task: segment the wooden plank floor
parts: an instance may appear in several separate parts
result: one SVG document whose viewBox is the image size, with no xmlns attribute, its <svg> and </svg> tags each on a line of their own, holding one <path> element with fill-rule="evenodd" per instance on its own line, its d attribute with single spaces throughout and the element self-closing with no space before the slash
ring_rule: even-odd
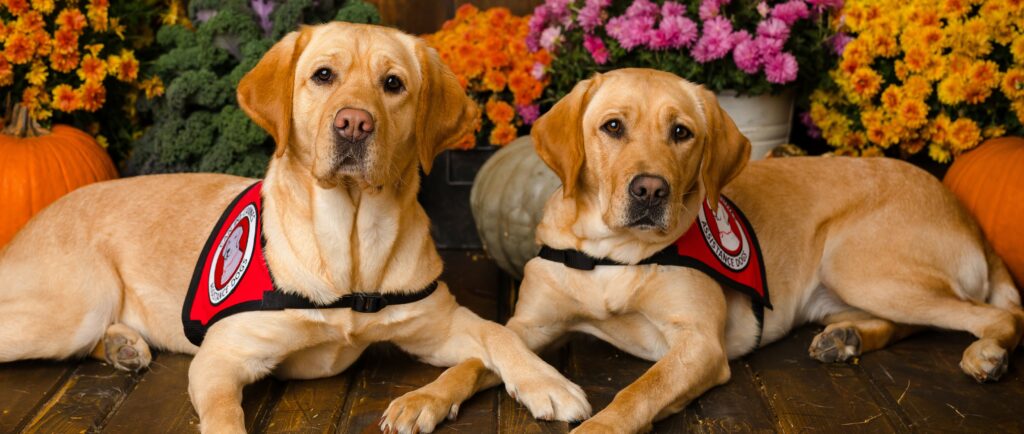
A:
<svg viewBox="0 0 1024 434">
<path fill-rule="evenodd" d="M 809 358 L 805 352 L 817 328 L 805 327 L 783 340 L 731 364 L 733 381 L 706 394 L 683 412 L 653 426 L 656 433 L 700 432 L 1024 432 L 1024 350 L 1014 353 L 1010 370 L 1000 383 L 980 385 L 961 373 L 957 365 L 972 337 L 962 333 L 926 332 L 879 352 L 868 354 L 852 365 L 823 365 Z M 58 362 L 26 361 L 0 365 L 0 432 L 59 433 L 92 432 L 119 433 L 196 433 L 198 421 L 187 395 L 187 371 L 190 357 L 159 352 L 149 370 L 129 375 L 97 361 Z M 349 371 L 332 378 L 309 381 L 265 380 L 245 388 L 246 425 L 250 432 L 281 433 L 374 433 L 377 421 L 389 401 L 434 379 L 443 370 L 416 362 L 390 345 L 372 347 Z M 591 337 L 578 335 L 544 357 L 585 389 L 595 410 L 605 407 L 617 392 L 651 366 Z M 445 251 L 446 279 L 460 302 L 489 319 L 504 320 L 509 315 L 512 284 L 479 252 Z M 475 396 L 462 407 L 458 420 L 438 427 L 442 433 L 564 433 L 573 427 L 567 424 L 536 421 L 499 387 Z"/>
</svg>

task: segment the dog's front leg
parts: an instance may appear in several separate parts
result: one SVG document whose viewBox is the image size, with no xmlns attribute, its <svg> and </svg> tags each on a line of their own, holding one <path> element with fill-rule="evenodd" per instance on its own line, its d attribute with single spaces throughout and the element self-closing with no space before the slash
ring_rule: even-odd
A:
<svg viewBox="0 0 1024 434">
<path fill-rule="evenodd" d="M 200 420 L 201 433 L 219 434 L 228 433 L 245 433 L 244 416 L 241 404 L 243 387 L 266 376 L 289 354 L 314 344 L 317 334 L 302 326 L 301 322 L 291 321 L 281 313 L 259 312 L 247 312 L 224 319 L 210 329 L 189 367 L 189 394 Z"/>
<path fill-rule="evenodd" d="M 717 285 L 707 279 L 707 285 L 666 285 L 661 289 L 650 290 L 635 297 L 640 301 L 634 309 L 648 318 L 663 335 L 669 348 L 649 370 L 637 380 L 619 392 L 607 407 L 575 429 L 572 433 L 631 433 L 649 430 L 653 422 L 681 410 L 693 400 L 711 388 L 729 381 L 730 373 L 724 342 L 726 307 L 724 297 Z"/>
<path fill-rule="evenodd" d="M 505 384 L 508 392 L 527 407 L 536 418 L 568 421 L 583 419 L 589 415 L 590 407 L 581 388 L 571 382 L 531 351 L 515 332 L 490 321 L 484 320 L 465 308 L 457 307 L 436 317 L 452 319 L 443 329 L 434 329 L 445 334 L 431 339 L 419 334 L 415 340 L 394 340 L 399 346 L 429 363 L 444 366 L 459 365 L 450 369 L 435 381 L 392 402 L 382 417 L 381 428 L 404 432 L 430 432 L 445 416 L 454 416 L 460 403 L 481 388 L 496 384 L 489 371 L 495 372 Z"/>
<path fill-rule="evenodd" d="M 467 311 L 463 320 L 471 329 L 458 330 L 462 332 L 470 331 L 477 335 L 476 341 L 487 344 L 476 344 L 479 350 L 446 371 L 434 381 L 395 400 L 388 407 L 381 419 L 381 426 L 394 428 L 397 432 L 430 432 L 446 415 L 450 420 L 456 417 L 461 403 L 479 391 L 500 384 L 504 378 L 508 390 L 529 408 L 535 417 L 568 421 L 581 419 L 590 413 L 590 408 L 583 395 L 574 393 L 567 400 L 564 393 L 544 396 L 542 390 L 519 386 L 509 376 L 530 377 L 531 366 L 541 363 L 540 370 L 550 374 L 551 367 L 532 354 L 521 354 L 517 347 L 523 344 L 533 352 L 537 352 L 565 333 L 576 314 L 571 307 L 576 305 L 535 273 L 527 273 L 521 287 L 515 314 L 504 329 Z M 548 405 L 530 406 L 535 401 L 542 403 L 553 401 L 550 405 L 562 410 L 551 416 Z M 507 374 L 500 378 L 493 367 L 499 364 L 504 367 Z M 503 347 L 498 339 L 509 339 L 514 347 Z M 485 365 L 484 358 L 476 354 L 485 354 L 493 361 Z M 519 337 L 512 340 L 507 331 L 512 332 Z M 485 329 L 475 329 L 478 323 Z M 528 360 L 532 363 L 523 363 L 519 361 Z M 419 415 L 417 420 L 410 415 Z"/>
<path fill-rule="evenodd" d="M 235 357 L 221 352 L 211 346 L 204 345 L 198 351 L 189 368 L 189 394 L 200 420 L 200 428 L 202 433 L 245 433 L 243 410 L 241 406 L 243 387 L 252 381 L 251 375 L 244 375 L 244 364 Z"/>
</svg>

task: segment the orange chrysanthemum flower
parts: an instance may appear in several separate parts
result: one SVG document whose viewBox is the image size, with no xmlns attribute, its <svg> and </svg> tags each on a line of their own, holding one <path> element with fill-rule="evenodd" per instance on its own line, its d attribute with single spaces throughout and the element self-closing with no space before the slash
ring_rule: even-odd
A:
<svg viewBox="0 0 1024 434">
<path fill-rule="evenodd" d="M 120 55 L 114 55 L 108 56 L 107 62 L 110 73 L 122 81 L 128 82 L 137 79 L 139 64 L 135 57 L 133 52 L 128 50 L 122 50 Z"/>
<path fill-rule="evenodd" d="M 515 115 L 515 112 L 512 106 L 505 102 L 492 99 L 486 103 L 486 113 L 489 119 L 496 124 L 511 123 Z"/>
<path fill-rule="evenodd" d="M 105 62 L 91 54 L 87 54 L 82 60 L 79 68 L 77 74 L 80 79 L 86 82 L 100 82 L 107 76 L 107 66 Z"/>
<path fill-rule="evenodd" d="M 515 139 L 517 135 L 517 131 L 515 127 L 507 123 L 503 123 L 501 124 L 497 124 L 492 131 L 490 137 L 490 143 L 497 145 L 504 145 L 509 143 Z"/>
<path fill-rule="evenodd" d="M 29 62 L 32 58 L 36 47 L 34 41 L 19 32 L 9 36 L 5 42 L 4 56 L 13 64 L 23 64 Z"/>
<path fill-rule="evenodd" d="M 5 86 L 10 85 L 13 81 L 13 66 L 7 60 L 5 56 L 0 55 L 0 86 Z"/>
<path fill-rule="evenodd" d="M 71 112 L 78 109 L 80 106 L 80 101 L 79 94 L 67 84 L 62 84 L 55 87 L 52 92 L 52 105 L 55 109 L 66 112 Z"/>
<path fill-rule="evenodd" d="M 22 15 L 15 21 L 14 28 L 18 31 L 23 33 L 30 34 L 42 30 L 45 26 L 45 22 L 42 15 L 37 11 L 29 11 Z"/>
<path fill-rule="evenodd" d="M 55 51 L 63 53 L 78 52 L 78 43 L 79 33 L 78 33 L 67 28 L 62 28 L 57 30 L 54 34 L 53 44 Z"/>
<path fill-rule="evenodd" d="M 80 97 L 81 108 L 86 111 L 93 112 L 101 108 L 105 102 L 106 90 L 102 83 L 94 82 L 85 82 L 77 91 Z"/>
<path fill-rule="evenodd" d="M 70 8 L 66 8 L 59 13 L 56 22 L 60 28 L 68 29 L 74 32 L 81 32 L 87 24 L 86 16 L 77 9 Z"/>
<path fill-rule="evenodd" d="M 505 75 L 498 71 L 493 69 L 484 74 L 483 83 L 486 88 L 494 92 L 499 92 L 505 89 L 507 82 Z"/>
<path fill-rule="evenodd" d="M 29 2 L 26 0 L 5 0 L 4 4 L 12 15 L 18 16 L 26 12 L 29 8 Z"/>
<path fill-rule="evenodd" d="M 56 71 L 66 73 L 75 69 L 79 62 L 80 57 L 78 52 L 74 51 L 69 53 L 63 53 L 58 50 L 54 50 L 50 55 L 51 68 Z"/>
</svg>

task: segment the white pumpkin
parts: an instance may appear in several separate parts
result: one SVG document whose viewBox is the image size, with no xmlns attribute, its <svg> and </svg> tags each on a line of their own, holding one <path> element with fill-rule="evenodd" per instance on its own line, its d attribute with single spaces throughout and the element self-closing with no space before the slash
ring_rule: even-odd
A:
<svg viewBox="0 0 1024 434">
<path fill-rule="evenodd" d="M 544 206 L 550 196 L 561 184 L 559 179 L 544 163 L 536 153 L 531 138 L 524 135 L 498 151 L 485 163 L 476 176 L 470 198 L 472 212 L 483 247 L 502 269 L 518 279 L 522 279 L 524 264 L 538 253 L 539 247 L 535 239 L 535 229 L 542 216 Z"/>
</svg>

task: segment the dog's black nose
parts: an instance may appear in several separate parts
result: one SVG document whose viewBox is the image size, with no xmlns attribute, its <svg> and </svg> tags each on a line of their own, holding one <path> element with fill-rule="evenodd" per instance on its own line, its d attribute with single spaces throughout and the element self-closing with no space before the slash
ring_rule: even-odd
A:
<svg viewBox="0 0 1024 434">
<path fill-rule="evenodd" d="M 629 188 L 630 193 L 633 198 L 640 202 L 645 203 L 651 206 L 655 205 L 659 205 L 665 201 L 669 194 L 670 188 L 666 180 L 662 176 L 648 175 L 637 175 L 630 183 Z"/>
<path fill-rule="evenodd" d="M 364 110 L 349 108 L 344 108 L 337 113 L 335 118 L 334 125 L 341 137 L 351 142 L 360 142 L 366 139 L 374 129 L 374 122 L 370 113 Z"/>
</svg>

